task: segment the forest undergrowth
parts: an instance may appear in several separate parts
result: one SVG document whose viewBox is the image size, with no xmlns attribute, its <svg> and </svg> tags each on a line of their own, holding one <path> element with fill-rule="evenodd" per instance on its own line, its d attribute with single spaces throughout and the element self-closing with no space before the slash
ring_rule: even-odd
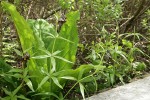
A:
<svg viewBox="0 0 150 100">
<path fill-rule="evenodd" d="M 134 78 L 140 78 L 150 71 L 150 5 L 150 0 L 74 0 L 30 0 L 32 1 L 24 0 L 2 0 L 0 3 L 0 73 L 0 99 L 5 100 L 36 100 L 40 98 L 42 100 L 64 100 L 84 99 L 101 91 L 107 89 L 130 82 Z"/>
</svg>

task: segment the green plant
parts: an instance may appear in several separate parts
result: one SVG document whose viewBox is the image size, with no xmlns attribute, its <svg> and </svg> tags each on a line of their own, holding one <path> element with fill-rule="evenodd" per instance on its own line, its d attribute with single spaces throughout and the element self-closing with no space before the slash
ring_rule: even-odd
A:
<svg viewBox="0 0 150 100">
<path fill-rule="evenodd" d="M 8 99 L 6 100 L 10 99 L 17 100 L 17 98 L 23 99 L 26 100 L 30 100 L 26 98 L 25 95 L 21 95 L 24 94 L 26 92 L 26 88 L 25 90 L 26 85 L 29 87 L 27 88 L 29 88 L 34 91 L 33 88 L 32 84 L 29 78 L 31 77 L 27 75 L 28 73 L 28 69 L 26 68 L 24 69 L 12 68 L 12 66 L 8 65 L 4 60 L 0 59 L 0 77 L 1 81 L 0 85 L 1 91 L 0 90 L 1 97 L 0 99 L 4 100 Z M 26 84 L 25 86 L 25 82 Z"/>
<path fill-rule="evenodd" d="M 66 2 L 63 0 L 58 0 L 60 5 L 56 4 L 58 9 L 48 12 L 52 7 L 51 5 L 43 3 L 41 7 L 35 8 L 37 4 L 41 4 L 41 1 L 36 0 L 26 4 L 26 0 L 15 0 L 12 3 L 16 4 L 19 9 L 20 5 L 18 4 L 24 5 L 24 11 L 27 21 L 21 16 L 13 5 L 3 1 L 1 4 L 3 8 L 10 16 L 9 18 L 14 22 L 20 42 L 22 50 L 18 51 L 15 46 L 11 48 L 9 46 L 3 49 L 12 52 L 12 48 L 15 50 L 17 54 L 21 56 L 22 61 L 17 61 L 21 64 L 20 69 L 14 68 L 6 63 L 0 58 L 0 74 L 1 84 L 0 82 L 1 89 L 0 93 L 1 99 L 23 99 L 27 100 L 29 98 L 34 100 L 39 99 L 49 100 L 58 99 L 60 100 L 73 98 L 70 94 L 81 92 L 83 99 L 91 92 L 93 93 L 98 90 L 112 86 L 120 81 L 122 83 L 127 82 L 136 75 L 140 75 L 148 67 L 146 62 L 149 57 L 148 45 L 144 45 L 150 42 L 149 41 L 148 34 L 142 36 L 140 33 L 136 33 L 136 27 L 134 32 L 125 33 L 121 33 L 121 31 L 125 32 L 129 31 L 132 24 L 132 19 L 134 23 L 134 21 L 139 18 L 142 13 L 139 14 L 135 13 L 135 20 L 134 17 L 130 19 L 123 23 L 125 19 L 121 18 L 125 15 L 124 14 L 129 16 L 133 13 L 127 14 L 123 12 L 124 8 L 121 6 L 126 6 L 125 1 L 121 0 L 98 0 L 94 1 L 86 0 L 74 0 Z M 50 16 L 56 13 L 55 17 L 57 16 L 57 12 L 63 10 L 65 12 L 69 12 L 66 17 L 66 21 L 58 32 L 53 24 L 49 24 L 46 20 L 37 18 L 44 18 L 49 20 Z M 77 65 L 75 61 L 76 59 L 77 46 L 79 41 L 76 22 L 79 20 L 79 17 L 82 19 L 78 24 L 80 36 L 84 38 L 79 39 L 84 43 L 79 44 L 79 46 L 84 53 L 81 55 L 83 60 L 89 64 L 85 65 L 81 65 L 82 62 Z M 142 21 L 143 28 L 144 27 L 148 33 L 148 24 L 149 18 L 147 18 Z M 37 20 L 27 18 L 33 18 L 35 12 L 41 12 L 35 17 Z M 31 58 L 29 60 L 23 57 L 26 55 Z M 3 30 L 7 35 L 10 31 Z M 11 55 L 3 55 L 5 58 Z M 126 27 L 126 24 L 130 24 L 129 27 Z M 71 11 L 77 9 L 80 11 Z M 147 16 L 149 15 L 149 11 L 147 11 Z M 79 15 L 79 12 L 81 13 L 81 17 Z M 51 2 L 55 4 L 57 2 Z M 1 38 L 4 36 L 0 36 L 0 40 Z M 46 7 L 46 5 L 50 7 Z M 86 96 L 85 91 L 87 94 Z"/>
<path fill-rule="evenodd" d="M 55 98 L 60 99 L 57 95 L 61 94 L 60 93 L 59 89 L 63 89 L 65 82 L 66 79 L 76 79 L 77 83 L 79 83 L 80 88 L 83 98 L 84 96 L 84 87 L 80 81 L 84 75 L 84 74 L 90 72 L 88 71 L 94 68 L 92 65 L 83 65 L 78 68 L 74 70 L 72 68 L 75 61 L 75 57 L 77 49 L 78 40 L 77 27 L 76 22 L 79 18 L 79 12 L 77 11 L 68 13 L 66 22 L 62 27 L 59 34 L 58 34 L 53 25 L 49 23 L 42 19 L 34 20 L 28 20 L 28 24 L 25 20 L 16 10 L 15 6 L 5 2 L 1 2 L 2 5 L 8 13 L 10 13 L 12 19 L 15 25 L 18 32 L 18 36 L 19 36 L 23 52 L 25 53 L 29 53 L 30 57 L 30 59 L 27 64 L 27 69 L 28 69 L 31 80 L 31 81 L 26 77 L 22 79 L 26 82 L 27 80 L 31 83 L 29 87 L 34 94 L 35 91 L 38 92 L 31 96 L 35 97 L 41 95 L 43 96 L 40 98 L 49 98 L 52 96 L 57 97 Z M 17 87 L 20 89 L 21 87 L 22 86 Z M 11 96 L 11 93 L 7 95 Z M 48 95 L 49 96 L 44 96 L 44 95 Z"/>
<path fill-rule="evenodd" d="M 31 89 L 33 91 L 34 91 L 31 80 L 30 79 L 31 76 L 28 75 L 28 68 L 22 69 L 15 68 L 11 68 L 10 70 L 4 73 L 2 73 L 0 74 L 3 86 L 1 87 L 2 91 L 1 89 L 2 97 L 4 97 L 0 99 L 5 100 L 9 100 L 7 99 L 17 100 L 18 97 L 18 99 L 29 100 L 27 97 L 26 98 L 27 94 L 26 92 L 29 92 L 26 90 Z"/>
<path fill-rule="evenodd" d="M 101 34 L 100 41 L 96 43 L 94 41 L 90 48 L 91 52 L 90 53 L 87 57 L 87 59 L 90 59 L 91 63 L 95 65 L 100 64 L 106 67 L 104 71 L 104 77 L 99 80 L 107 80 L 105 81 L 109 86 L 112 85 L 112 86 L 120 81 L 123 83 L 128 81 L 141 71 L 145 70 L 146 68 L 146 66 L 144 62 L 140 61 L 139 62 L 137 58 L 136 60 L 137 55 L 139 55 L 140 54 L 148 57 L 148 55 L 143 52 L 140 48 L 136 47 L 136 43 L 135 41 L 142 38 L 148 40 L 144 36 L 138 33 L 130 33 L 117 35 L 116 32 L 112 33 L 110 33 L 103 27 Z M 134 39 L 131 41 L 130 41 L 126 38 L 132 37 L 133 35 Z M 121 42 L 119 41 L 122 40 Z"/>
</svg>

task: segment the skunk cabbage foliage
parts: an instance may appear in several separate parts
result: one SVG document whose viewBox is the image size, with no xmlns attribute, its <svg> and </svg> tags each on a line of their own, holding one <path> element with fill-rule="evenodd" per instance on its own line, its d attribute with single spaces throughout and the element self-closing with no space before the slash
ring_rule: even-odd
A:
<svg viewBox="0 0 150 100">
<path fill-rule="evenodd" d="M 62 27 L 59 33 L 58 34 L 54 26 L 43 19 L 41 19 L 35 20 L 31 19 L 27 21 L 20 15 L 15 6 L 9 3 L 5 2 L 1 2 L 2 7 L 10 14 L 13 21 L 17 30 L 18 35 L 21 43 L 22 49 L 24 53 L 28 52 L 30 55 L 30 60 L 29 60 L 27 65 L 29 69 L 29 74 L 32 75 L 32 83 L 34 87 L 34 89 L 42 91 L 55 92 L 59 88 L 63 88 L 64 83 L 63 79 L 58 78 L 58 76 L 61 76 L 65 73 L 62 73 L 64 70 L 71 69 L 75 61 L 75 57 L 77 49 L 78 39 L 79 41 L 78 37 L 77 26 L 76 21 L 79 20 L 79 12 L 77 11 L 71 12 L 67 14 L 67 19 L 63 26 Z"/>
</svg>

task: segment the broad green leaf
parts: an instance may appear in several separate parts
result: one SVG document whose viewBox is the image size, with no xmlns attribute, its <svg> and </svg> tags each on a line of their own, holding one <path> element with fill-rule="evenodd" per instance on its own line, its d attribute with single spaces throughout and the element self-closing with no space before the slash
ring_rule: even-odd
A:
<svg viewBox="0 0 150 100">
<path fill-rule="evenodd" d="M 33 33 L 29 26 L 28 25 L 28 24 L 25 20 L 18 12 L 19 11 L 17 11 L 15 6 L 7 2 L 3 1 L 2 0 L 1 4 L 4 9 L 9 13 L 10 13 L 11 17 L 14 22 L 16 28 L 19 36 L 22 48 L 24 50 L 28 49 L 33 46 L 35 42 L 34 40 Z M 31 49 L 29 52 L 31 53 Z"/>
<path fill-rule="evenodd" d="M 43 45 L 47 48 L 51 42 L 51 39 L 48 37 L 55 38 L 56 38 L 56 35 L 58 35 L 56 31 L 55 30 L 54 26 L 53 25 L 48 23 L 46 20 L 42 19 L 39 19 L 35 20 L 32 19 L 28 20 L 28 22 L 30 26 L 33 30 L 34 33 L 36 37 L 36 40 L 40 42 L 39 43 Z"/>
<path fill-rule="evenodd" d="M 75 12 L 71 12 L 67 14 L 67 18 L 66 23 L 64 23 L 60 31 L 59 36 L 55 39 L 57 40 L 52 40 L 51 44 L 48 45 L 51 45 L 48 49 L 51 51 L 58 51 L 56 50 L 62 51 L 58 56 L 63 58 L 64 59 L 69 60 L 67 61 L 61 59 L 56 60 L 57 66 L 61 66 L 56 68 L 58 71 L 64 69 L 70 69 L 73 65 L 74 61 L 75 63 L 75 57 L 77 50 L 77 45 L 79 40 L 78 36 L 77 25 L 76 21 L 80 18 L 79 16 L 79 12 L 77 11 L 73 11 Z M 55 45 L 54 46 L 54 48 L 51 48 L 52 45 Z M 73 63 L 68 63 L 68 61 L 73 62 Z"/>
</svg>

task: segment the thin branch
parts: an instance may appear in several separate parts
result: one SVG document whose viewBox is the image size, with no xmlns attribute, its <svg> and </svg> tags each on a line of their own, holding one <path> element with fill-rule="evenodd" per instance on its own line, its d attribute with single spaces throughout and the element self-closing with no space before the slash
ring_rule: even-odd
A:
<svg viewBox="0 0 150 100">
<path fill-rule="evenodd" d="M 61 10 L 61 7 L 57 7 L 59 8 L 52 10 L 49 14 L 44 17 L 44 19 L 46 19 L 51 16 L 57 12 Z"/>
<path fill-rule="evenodd" d="M 31 3 L 29 7 L 28 12 L 26 18 L 27 20 L 30 14 L 33 3 L 33 1 L 31 1 Z"/>
</svg>

